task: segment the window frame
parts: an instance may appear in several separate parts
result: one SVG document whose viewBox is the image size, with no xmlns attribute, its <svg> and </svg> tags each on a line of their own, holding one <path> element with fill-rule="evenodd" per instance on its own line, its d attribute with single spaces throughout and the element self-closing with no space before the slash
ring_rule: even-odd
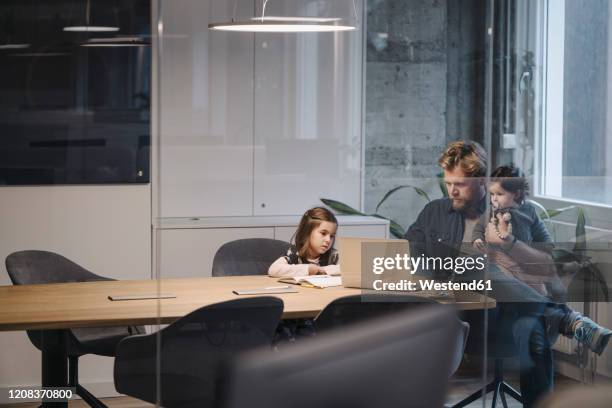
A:
<svg viewBox="0 0 612 408">
<path fill-rule="evenodd" d="M 537 73 L 540 86 L 536 94 L 536 119 L 538 133 L 535 137 L 534 174 L 532 199 L 547 208 L 562 208 L 573 205 L 584 209 L 588 226 L 599 229 L 612 230 L 612 204 L 599 203 L 563 197 L 562 193 L 563 171 L 561 160 L 546 160 L 551 157 L 563 157 L 563 88 L 564 70 L 564 35 L 559 35 L 565 31 L 565 0 L 545 0 L 538 8 L 537 28 L 538 36 L 535 47 L 536 60 L 541 64 L 541 70 Z M 567 211 L 555 217 L 553 221 L 576 223 L 577 211 Z"/>
</svg>

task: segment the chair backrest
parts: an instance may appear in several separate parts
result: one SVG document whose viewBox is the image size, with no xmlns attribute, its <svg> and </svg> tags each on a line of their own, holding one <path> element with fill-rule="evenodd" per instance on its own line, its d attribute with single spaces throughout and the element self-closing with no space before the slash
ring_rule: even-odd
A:
<svg viewBox="0 0 612 408">
<path fill-rule="evenodd" d="M 372 319 L 364 323 L 354 325 L 346 329 L 329 332 L 274 353 L 262 351 L 247 353 L 237 361 L 231 385 L 227 391 L 227 407 L 232 408 L 249 407 L 260 408 L 326 408 L 347 407 L 356 408 L 385 407 L 389 408 L 430 407 L 443 407 L 447 384 L 447 373 L 451 363 L 452 339 L 458 335 L 455 312 L 450 308 L 429 306 L 422 309 L 402 312 L 380 319 Z"/>
<path fill-rule="evenodd" d="M 418 296 L 404 295 L 370 294 L 349 296 L 337 299 L 330 303 L 315 319 L 315 329 L 319 333 L 364 322 L 371 319 L 380 318 L 403 311 L 420 309 L 426 306 L 441 305 L 433 300 Z M 455 339 L 452 347 L 454 351 L 450 374 L 452 375 L 460 365 L 471 325 L 456 318 L 456 324 L 459 328 L 458 335 Z"/>
<path fill-rule="evenodd" d="M 58 254 L 53 252 L 34 250 L 26 250 L 12 253 L 7 257 L 5 263 L 10 279 L 14 285 L 79 282 L 110 280 L 110 279 L 95 274 L 66 258 Z"/>
<path fill-rule="evenodd" d="M 118 392 L 167 407 L 216 406 L 218 396 L 224 385 L 226 364 L 235 356 L 237 352 L 264 345 L 270 346 L 283 311 L 283 301 L 273 297 L 255 297 L 238 299 L 203 307 L 189 314 L 156 333 L 131 336 L 124 339 L 118 344 L 114 370 L 115 386 Z M 157 362 L 158 340 L 160 347 L 160 400 L 157 402 Z"/>
<path fill-rule="evenodd" d="M 99 281 L 113 280 L 95 274 L 59 254 L 53 252 L 36 250 L 25 250 L 10 254 L 5 261 L 8 274 L 14 285 L 61 283 Z M 84 328 L 65 331 L 69 334 L 68 353 L 72 355 L 86 354 L 93 351 L 84 351 L 90 349 L 82 347 L 84 342 L 95 343 L 94 339 L 98 339 L 97 346 L 92 348 L 96 354 L 113 355 L 114 346 L 100 347 L 105 344 L 104 339 L 110 337 L 118 337 L 120 333 L 144 333 L 144 329 L 141 325 L 128 328 Z M 36 348 L 42 349 L 42 341 L 43 332 L 39 330 L 28 330 L 27 333 L 30 340 Z"/>
<path fill-rule="evenodd" d="M 383 317 L 389 314 L 439 303 L 430 299 L 414 296 L 404 295 L 368 294 L 366 295 L 353 295 L 340 298 L 333 301 L 325 307 L 315 319 L 315 327 L 317 332 L 321 332 L 358 323 L 375 318 Z"/>
<path fill-rule="evenodd" d="M 212 276 L 233 276 L 256 275 L 263 275 L 267 274 L 270 265 L 278 258 L 286 254 L 289 244 L 288 242 L 284 241 L 265 238 L 252 238 L 250 239 L 240 239 L 226 243 L 219 248 L 213 259 Z"/>
</svg>

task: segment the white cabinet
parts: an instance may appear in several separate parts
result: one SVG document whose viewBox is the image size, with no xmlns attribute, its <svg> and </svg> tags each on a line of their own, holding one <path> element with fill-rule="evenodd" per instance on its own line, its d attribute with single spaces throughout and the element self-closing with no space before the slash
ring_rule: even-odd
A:
<svg viewBox="0 0 612 408">
<path fill-rule="evenodd" d="M 162 220 L 159 226 L 159 235 L 160 239 L 157 245 L 160 252 L 160 274 L 162 278 L 197 277 L 211 276 L 213 258 L 217 250 L 225 243 L 233 240 L 249 238 L 272 238 L 280 240 L 289 241 L 296 229 L 300 217 L 292 216 L 280 216 L 278 217 L 223 217 L 187 218 L 174 218 Z M 374 238 L 389 238 L 389 222 L 375 217 L 338 216 L 339 226 L 337 236 L 354 236 Z"/>
<path fill-rule="evenodd" d="M 352 237 L 375 238 L 388 238 L 388 234 L 389 228 L 388 224 L 381 222 L 378 224 L 374 224 L 366 225 L 368 224 L 352 225 L 340 225 L 337 232 L 337 237 Z M 289 227 L 275 227 L 274 231 L 275 233 L 275 239 L 289 241 L 295 232 L 297 226 L 293 226 Z"/>
<path fill-rule="evenodd" d="M 184 217 L 200 215 L 252 215 L 253 127 L 253 36 L 249 34 L 241 35 L 226 35 L 211 32 L 207 27 L 209 21 L 231 19 L 233 3 L 225 0 L 177 0 L 172 2 L 172 7 L 163 7 L 164 31 L 160 68 L 160 131 L 158 137 L 159 155 L 159 187 L 161 217 Z"/>
<path fill-rule="evenodd" d="M 232 18 L 233 0 L 176 0 L 176 7 L 163 8 L 164 32 L 159 70 L 160 85 L 159 179 L 155 179 L 160 196 L 160 217 L 205 217 L 301 214 L 309 207 L 320 204 L 319 198 L 333 198 L 359 209 L 361 194 L 361 167 L 363 31 L 336 33 L 269 33 L 261 34 L 209 31 L 208 22 L 226 21 Z M 290 3 L 279 2 L 272 7 L 300 7 L 300 2 Z M 283 10 L 290 14 L 306 10 Z"/>
<path fill-rule="evenodd" d="M 213 258 L 217 250 L 225 243 L 236 239 L 255 238 L 274 238 L 274 228 L 184 228 L 182 229 L 171 229 L 161 230 L 161 240 L 159 248 L 161 255 L 161 268 L 160 273 L 162 278 L 195 277 L 202 277 L 211 276 Z"/>
<path fill-rule="evenodd" d="M 254 215 L 299 214 L 319 202 L 319 198 L 332 198 L 356 207 L 360 206 L 361 138 L 361 31 L 336 35 L 288 34 L 267 33 L 255 35 L 254 152 Z"/>
</svg>

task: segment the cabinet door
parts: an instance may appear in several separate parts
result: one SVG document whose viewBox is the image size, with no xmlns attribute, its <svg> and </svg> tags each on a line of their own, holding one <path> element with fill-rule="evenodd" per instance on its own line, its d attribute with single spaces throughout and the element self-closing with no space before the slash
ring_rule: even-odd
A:
<svg viewBox="0 0 612 408">
<path fill-rule="evenodd" d="M 343 226 L 341 224 L 338 228 L 337 236 L 344 237 L 351 237 L 374 238 L 388 238 L 388 227 L 385 225 L 347 225 Z"/>
<path fill-rule="evenodd" d="M 313 34 L 309 33 L 261 33 L 255 35 L 255 59 L 254 130 L 255 134 L 254 169 L 254 215 L 275 215 L 302 214 L 307 207 L 320 204 L 320 197 L 337 199 L 358 208 L 360 204 L 362 80 L 362 30 L 334 34 L 326 33 Z M 308 15 L 307 10 L 282 10 L 291 15 Z M 294 8 L 309 2 L 291 2 Z M 281 7 L 286 2 L 278 2 Z M 269 7 L 274 7 L 271 1 Z"/>
<path fill-rule="evenodd" d="M 207 277 L 211 276 L 213 258 L 218 249 L 225 243 L 236 239 L 253 238 L 274 238 L 274 228 L 213 228 L 199 229 L 193 228 L 191 229 L 174 229 L 162 230 L 159 248 L 161 255 L 160 268 L 160 274 L 162 278 L 192 277 Z"/>
<path fill-rule="evenodd" d="M 274 238 L 278 240 L 282 240 L 288 242 L 290 242 L 297 228 L 297 224 L 296 226 L 284 227 L 276 227 L 274 228 L 275 236 Z"/>
<path fill-rule="evenodd" d="M 164 27 L 163 50 L 159 69 L 160 81 L 161 127 L 159 136 L 160 156 L 159 168 L 160 172 L 161 217 L 214 216 L 237 216 L 252 215 L 253 69 L 253 34 L 209 31 L 208 22 L 230 20 L 234 3 L 224 0 L 173 0 L 171 6 L 163 9 Z"/>
<path fill-rule="evenodd" d="M 388 226 L 381 224 L 379 225 L 339 225 L 337 233 L 337 237 L 352 237 L 375 238 L 388 238 Z M 289 242 L 296 230 L 297 226 L 293 227 L 275 227 L 274 231 L 275 235 L 275 239 L 282 240 Z"/>
</svg>

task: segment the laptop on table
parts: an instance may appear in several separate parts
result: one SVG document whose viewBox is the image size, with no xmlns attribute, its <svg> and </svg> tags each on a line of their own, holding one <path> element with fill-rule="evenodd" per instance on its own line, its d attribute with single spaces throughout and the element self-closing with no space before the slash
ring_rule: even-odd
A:
<svg viewBox="0 0 612 408">
<path fill-rule="evenodd" d="M 383 282 L 389 283 L 396 282 L 407 284 L 407 282 L 414 282 L 414 286 L 418 284 L 418 279 L 405 267 L 409 265 L 410 249 L 408 240 L 392 239 L 383 239 L 352 237 L 337 237 L 336 246 L 338 250 L 343 286 L 349 288 L 374 289 L 381 286 Z"/>
</svg>

